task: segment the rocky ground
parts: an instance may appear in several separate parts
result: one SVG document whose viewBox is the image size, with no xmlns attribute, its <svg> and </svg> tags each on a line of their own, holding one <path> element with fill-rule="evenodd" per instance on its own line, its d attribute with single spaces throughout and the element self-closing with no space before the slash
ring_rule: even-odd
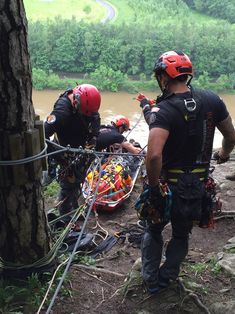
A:
<svg viewBox="0 0 235 314">
<path fill-rule="evenodd" d="M 110 236 L 121 235 L 115 245 L 108 251 L 97 256 L 93 266 L 88 259 L 85 267 L 76 261 L 71 268 L 66 285 L 71 292 L 71 296 L 64 297 L 60 294 L 53 307 L 52 314 L 70 314 L 74 313 L 81 314 L 135 314 L 147 314 L 160 313 L 164 314 L 187 313 L 235 314 L 235 274 L 234 270 L 235 242 L 235 219 L 229 213 L 234 213 L 235 186 L 234 182 L 226 180 L 224 176 L 235 170 L 235 156 L 231 156 L 233 160 L 221 165 L 212 164 L 215 168 L 213 175 L 217 183 L 218 194 L 222 202 L 222 213 L 217 218 L 214 228 L 206 229 L 194 227 L 190 240 L 190 248 L 189 253 L 182 267 L 179 280 L 166 290 L 154 295 L 149 295 L 143 287 L 140 272 L 140 256 L 139 241 L 143 232 L 136 225 L 137 218 L 134 208 L 135 201 L 141 189 L 141 182 L 137 182 L 132 195 L 116 212 L 107 214 L 100 213 L 98 218 L 91 214 L 87 228 L 87 232 L 93 233 L 97 238 L 105 237 L 106 231 Z M 170 237 L 171 229 L 170 224 L 164 232 L 164 239 L 166 243 Z M 229 245 L 225 246 L 230 239 Z"/>
</svg>

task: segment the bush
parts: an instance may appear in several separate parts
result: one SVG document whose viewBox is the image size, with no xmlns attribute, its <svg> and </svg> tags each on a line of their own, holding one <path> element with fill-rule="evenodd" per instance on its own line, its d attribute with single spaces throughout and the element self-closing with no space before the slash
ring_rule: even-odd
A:
<svg viewBox="0 0 235 314">
<path fill-rule="evenodd" d="M 92 73 L 91 74 L 91 78 L 94 82 L 94 83 L 101 91 L 107 90 L 115 92 L 119 90 L 122 85 L 124 80 L 126 77 L 120 70 L 116 71 L 111 68 L 106 66 L 107 65 L 102 65 Z"/>
<path fill-rule="evenodd" d="M 38 90 L 41 90 L 47 87 L 48 85 L 48 77 L 47 73 L 43 70 L 42 69 L 38 69 L 34 68 L 32 71 L 33 80 L 32 78 L 33 83 L 33 87 Z"/>
</svg>

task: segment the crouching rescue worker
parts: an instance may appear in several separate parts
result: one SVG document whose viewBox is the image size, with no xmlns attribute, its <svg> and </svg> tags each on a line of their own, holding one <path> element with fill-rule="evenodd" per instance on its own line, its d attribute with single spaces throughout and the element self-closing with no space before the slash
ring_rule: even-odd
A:
<svg viewBox="0 0 235 314">
<path fill-rule="evenodd" d="M 121 148 L 128 152 L 133 154 L 137 154 L 142 151 L 140 147 L 136 147 L 131 143 L 127 141 L 123 134 L 125 132 L 129 130 L 130 130 L 130 124 L 129 119 L 124 116 L 120 115 L 116 117 L 115 117 L 114 121 L 111 122 L 111 125 L 101 125 L 99 135 L 97 139 L 96 149 L 99 150 L 104 150 L 111 151 L 113 145 L 118 144 L 122 147 Z"/>
<path fill-rule="evenodd" d="M 62 94 L 61 94 L 56 102 L 52 111 L 45 121 L 45 135 L 48 140 L 52 135 L 56 134 L 58 142 L 61 146 L 65 146 L 69 145 L 73 148 L 95 148 L 100 126 L 100 116 L 98 112 L 100 107 L 101 100 L 101 96 L 98 90 L 95 86 L 88 84 L 77 85 L 74 89 L 67 90 Z M 60 206 L 59 205 L 60 214 L 63 215 L 78 207 L 78 198 L 81 193 L 81 186 L 84 181 L 87 170 L 92 159 L 92 155 L 83 154 L 66 153 L 62 155 L 53 155 L 60 165 L 58 180 L 61 188 L 59 196 Z M 53 150 L 54 146 L 51 144 L 48 150 Z"/>
<path fill-rule="evenodd" d="M 202 226 L 210 222 L 201 220 L 203 216 L 208 219 L 212 204 L 210 189 L 213 185 L 213 179 L 208 177 L 215 127 L 219 129 L 223 136 L 222 146 L 215 156 L 218 163 L 226 162 L 235 144 L 235 133 L 230 116 L 223 101 L 217 95 L 210 91 L 195 90 L 190 84 L 193 75 L 192 64 L 188 56 L 184 53 L 176 51 L 169 51 L 162 54 L 155 64 L 154 69 L 155 76 L 162 93 L 156 100 L 156 107 L 148 118 L 149 130 L 148 147 L 146 159 L 146 164 L 148 183 L 140 198 L 144 199 L 148 209 L 147 222 L 141 248 L 142 256 L 142 276 L 147 288 L 150 293 L 155 293 L 169 285 L 172 280 L 176 280 L 179 274 L 181 264 L 188 252 L 188 239 L 192 229 L 194 221 L 198 221 Z M 170 220 L 172 227 L 172 237 L 166 248 L 166 259 L 160 267 L 162 255 L 163 242 L 162 231 Z"/>
</svg>

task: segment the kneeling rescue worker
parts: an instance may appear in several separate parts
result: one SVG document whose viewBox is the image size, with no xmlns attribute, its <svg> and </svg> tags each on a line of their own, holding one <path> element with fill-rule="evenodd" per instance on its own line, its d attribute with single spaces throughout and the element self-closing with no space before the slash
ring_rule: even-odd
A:
<svg viewBox="0 0 235 314">
<path fill-rule="evenodd" d="M 127 141 L 123 134 L 125 132 L 129 130 L 130 130 L 130 122 L 128 118 L 122 115 L 117 115 L 111 123 L 111 125 L 101 125 L 99 135 L 97 139 L 96 149 L 99 150 L 104 150 L 111 151 L 113 145 L 118 144 L 120 144 L 121 148 L 128 152 L 133 154 L 137 154 L 141 152 L 141 148 L 137 147 L 136 147 L 131 143 Z"/>
<path fill-rule="evenodd" d="M 181 264 L 188 252 L 188 241 L 194 221 L 200 221 L 205 211 L 210 210 L 212 205 L 211 196 L 207 189 L 212 178 L 208 178 L 215 128 L 216 126 L 223 135 L 222 147 L 214 156 L 218 163 L 226 162 L 235 144 L 235 133 L 230 116 L 223 101 L 217 95 L 210 91 L 196 90 L 189 84 L 193 76 L 192 64 L 188 56 L 184 53 L 177 51 L 169 51 L 162 54 L 157 60 L 154 67 L 154 73 L 162 94 L 157 98 L 155 106 L 147 120 L 150 129 L 146 162 L 148 184 L 144 192 L 148 197 L 147 201 L 152 209 L 151 216 L 147 218 L 147 224 L 141 245 L 142 259 L 142 276 L 147 288 L 150 293 L 155 293 L 169 285 L 172 280 L 176 280 L 179 274 Z M 163 243 L 162 232 L 169 220 L 172 226 L 172 237 L 167 246 L 165 262 L 161 265 Z M 162 179 L 167 185 L 171 193 L 162 189 Z M 166 215 L 166 204 L 170 205 L 170 214 Z M 166 201 L 166 195 L 172 199 Z"/>
<path fill-rule="evenodd" d="M 101 100 L 101 96 L 98 90 L 95 86 L 88 84 L 77 85 L 74 89 L 69 89 L 60 95 L 54 106 L 53 110 L 46 120 L 45 125 L 45 135 L 48 140 L 55 132 L 60 145 L 65 146 L 69 145 L 73 148 L 95 148 L 100 126 L 100 116 L 98 112 L 100 107 Z M 59 207 L 60 214 L 63 215 L 78 207 L 78 198 L 81 193 L 81 186 L 85 179 L 86 173 L 92 159 L 92 156 L 87 154 L 76 154 L 75 157 L 73 153 L 67 153 L 62 155 L 54 155 L 60 165 L 59 176 L 59 181 L 61 189 L 59 197 L 61 204 Z M 49 150 L 53 150 L 54 145 L 50 145 Z M 63 220 L 70 220 L 70 218 L 68 217 Z M 76 163 L 74 161 L 76 157 Z"/>
</svg>

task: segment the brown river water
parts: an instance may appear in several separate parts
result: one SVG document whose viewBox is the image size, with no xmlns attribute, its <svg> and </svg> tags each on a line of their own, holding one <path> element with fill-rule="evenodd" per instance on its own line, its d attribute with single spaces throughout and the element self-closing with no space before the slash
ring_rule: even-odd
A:
<svg viewBox="0 0 235 314">
<path fill-rule="evenodd" d="M 125 134 L 128 140 L 133 138 L 137 141 L 143 146 L 147 145 L 148 132 L 148 128 L 146 124 L 140 108 L 139 103 L 135 98 L 138 94 L 130 94 L 126 92 L 120 92 L 116 93 L 112 92 L 101 92 L 101 97 L 102 97 L 100 110 L 101 120 L 102 124 L 109 124 L 116 115 L 125 115 L 130 121 L 132 130 Z M 41 91 L 33 90 L 33 103 L 36 113 L 39 114 L 41 119 L 44 120 L 51 111 L 55 102 L 62 91 L 54 90 L 45 90 Z M 229 112 L 235 122 L 235 95 L 231 94 L 220 94 L 226 104 Z M 216 129 L 216 133 L 214 143 L 214 148 L 221 146 L 221 140 L 222 138 L 219 132 Z M 157 93 L 146 92 L 145 94 L 149 99 L 156 99 Z"/>
</svg>

